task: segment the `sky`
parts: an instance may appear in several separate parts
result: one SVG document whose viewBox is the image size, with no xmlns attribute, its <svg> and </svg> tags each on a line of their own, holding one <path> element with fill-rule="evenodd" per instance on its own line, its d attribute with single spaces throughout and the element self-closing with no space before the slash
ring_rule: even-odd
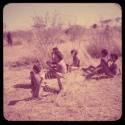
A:
<svg viewBox="0 0 125 125">
<path fill-rule="evenodd" d="M 51 20 L 54 14 L 59 14 L 58 18 L 60 22 L 69 22 L 72 24 L 76 24 L 86 26 L 92 25 L 92 24 L 104 19 L 113 19 L 117 17 L 121 17 L 122 13 L 121 6 L 115 3 L 73 3 L 10 3 L 5 6 L 3 10 L 3 22 L 6 26 L 6 30 L 12 30 L 10 31 L 18 30 L 29 29 L 33 23 L 33 21 L 32 17 L 39 16 L 45 16 L 48 12 L 49 17 L 48 19 L 51 23 L 50 19 Z"/>
</svg>

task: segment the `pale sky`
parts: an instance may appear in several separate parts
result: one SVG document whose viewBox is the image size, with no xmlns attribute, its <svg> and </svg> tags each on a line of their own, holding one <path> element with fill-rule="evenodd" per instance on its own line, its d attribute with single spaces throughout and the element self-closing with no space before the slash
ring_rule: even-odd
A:
<svg viewBox="0 0 125 125">
<path fill-rule="evenodd" d="M 122 11 L 121 13 L 121 8 L 118 4 L 112 3 L 98 3 L 100 4 L 92 3 L 10 3 L 12 4 L 8 4 L 4 7 L 3 14 L 3 21 L 6 25 L 6 30 L 16 30 L 27 29 L 31 26 L 33 22 L 32 17 L 35 16 L 45 16 L 47 12 L 49 15 L 49 17 L 53 17 L 51 16 L 56 13 L 61 15 L 59 20 L 66 21 L 64 22 L 69 22 L 85 26 L 88 26 L 92 24 L 97 22 L 102 19 L 113 19 L 117 17 L 121 17 Z"/>
</svg>

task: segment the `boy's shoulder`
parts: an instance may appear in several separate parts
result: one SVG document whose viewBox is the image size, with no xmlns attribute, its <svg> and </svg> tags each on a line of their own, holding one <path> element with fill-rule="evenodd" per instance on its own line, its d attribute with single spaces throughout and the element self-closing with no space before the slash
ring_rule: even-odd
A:
<svg viewBox="0 0 125 125">
<path fill-rule="evenodd" d="M 61 51 L 58 51 L 57 54 L 62 55 L 63 55 Z"/>
</svg>

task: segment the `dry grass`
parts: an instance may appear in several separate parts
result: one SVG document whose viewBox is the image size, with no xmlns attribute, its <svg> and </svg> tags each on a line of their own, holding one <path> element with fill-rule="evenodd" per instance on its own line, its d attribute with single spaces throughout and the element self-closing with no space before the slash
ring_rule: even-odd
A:
<svg viewBox="0 0 125 125">
<path fill-rule="evenodd" d="M 94 80 L 86 81 L 82 75 L 81 77 L 81 73 L 80 71 L 72 72 L 71 74 L 67 74 L 64 79 L 62 79 L 64 90 L 58 96 L 51 93 L 47 93 L 42 90 L 42 87 L 40 93 L 41 100 L 32 100 L 28 101 L 22 100 L 31 97 L 30 89 L 14 88 L 14 85 L 19 84 L 28 84 L 30 83 L 29 76 L 29 72 L 31 69 L 31 67 L 25 67 L 25 66 L 18 68 L 13 68 L 9 66 L 4 66 L 4 117 L 8 120 L 58 120 L 94 120 L 116 120 L 120 118 L 121 114 L 121 96 L 122 98 L 121 92 L 122 88 L 121 83 L 121 76 L 116 76 L 115 78 L 111 79 L 102 80 L 98 81 Z M 28 54 L 25 56 L 28 56 L 29 48 L 28 50 L 24 48 L 23 49 L 23 50 L 18 48 L 18 52 L 21 54 L 16 55 L 17 49 L 11 48 L 10 49 L 11 53 L 9 52 L 8 48 L 4 48 L 4 53 L 5 53 L 10 56 L 4 56 L 4 64 L 6 64 L 6 61 L 13 62 L 14 60 L 22 58 L 21 56 L 24 56 L 24 52 Z M 56 81 L 51 80 L 48 84 L 53 87 L 57 87 L 57 85 Z M 7 105 L 14 100 L 21 100 L 23 101 L 19 101 L 14 105 Z M 8 58 L 12 57 L 11 54 L 14 55 L 15 54 L 13 58 L 9 59 Z M 30 52 L 29 55 L 31 54 Z"/>
<path fill-rule="evenodd" d="M 6 69 L 5 71 L 6 75 L 4 77 L 5 80 L 4 85 L 4 115 L 6 119 L 11 120 L 65 120 L 98 120 L 96 121 L 105 120 L 116 120 L 120 118 L 121 116 L 121 106 L 122 102 L 121 97 L 122 97 L 121 92 L 121 78 L 122 77 L 118 76 L 112 79 L 102 80 L 98 81 L 94 80 L 88 81 L 84 80 L 84 77 L 79 77 L 80 73 L 73 72 L 67 76 L 65 80 L 63 80 L 64 91 L 59 95 L 58 96 L 50 93 L 43 92 L 42 87 L 40 93 L 41 100 L 20 101 L 18 102 L 14 105 L 7 105 L 11 102 L 9 101 L 24 99 L 28 98 L 31 96 L 30 89 L 26 89 L 16 88 L 12 87 L 16 84 L 24 83 L 28 85 L 30 81 L 28 79 L 29 69 L 23 69 L 11 71 Z M 49 81 L 49 85 L 53 87 L 57 85 L 56 84 L 55 81 Z M 74 77 L 75 75 L 75 79 L 73 79 Z"/>
<path fill-rule="evenodd" d="M 96 48 L 93 51 L 91 45 L 96 44 L 98 48 L 102 48 L 102 44 L 98 41 L 94 44 L 91 37 L 88 37 L 87 32 L 83 38 L 77 40 L 73 44 L 68 38 L 63 36 L 64 40 L 64 43 L 49 45 L 43 48 L 49 53 L 45 54 L 41 48 L 39 48 L 39 41 L 33 40 L 29 43 L 24 42 L 18 45 L 14 45 L 12 48 L 7 46 L 4 47 L 4 117 L 8 120 L 22 120 L 20 121 L 27 120 L 32 120 L 45 121 L 52 120 L 61 121 L 59 120 L 65 121 L 65 120 L 69 121 L 73 120 L 90 121 L 105 121 L 109 120 L 112 121 L 117 120 L 121 117 L 122 113 L 122 80 L 121 75 L 115 77 L 111 79 L 93 80 L 87 80 L 81 75 L 81 71 L 76 71 L 69 73 L 65 74 L 65 79 L 62 79 L 64 89 L 59 95 L 55 95 L 51 93 L 44 92 L 41 87 L 40 94 L 41 100 L 27 100 L 31 95 L 30 89 L 14 88 L 14 85 L 21 84 L 26 84 L 26 85 L 30 84 L 29 73 L 31 69 L 37 58 L 40 58 L 43 64 L 48 58 L 49 60 L 49 55 L 52 47 L 57 46 L 64 54 L 64 58 L 67 64 L 71 62 L 70 54 L 70 50 L 74 48 L 78 49 L 79 53 L 79 56 L 81 60 L 81 67 L 85 67 L 90 65 L 97 65 L 99 61 L 98 59 L 92 57 L 90 50 L 91 50 L 93 55 L 95 50 L 100 50 Z M 48 85 L 52 87 L 57 87 L 57 84 L 55 80 L 48 80 Z M 121 70 L 121 61 L 121 56 L 118 61 L 118 65 Z M 15 105 L 8 105 L 12 101 L 16 101 Z M 121 44 L 116 46 L 121 52 Z M 119 37 L 115 37 L 115 41 L 119 42 Z M 88 53 L 87 47 L 88 46 L 91 48 Z M 39 55 L 36 58 L 36 52 Z M 38 45 L 34 44 L 38 42 Z"/>
</svg>

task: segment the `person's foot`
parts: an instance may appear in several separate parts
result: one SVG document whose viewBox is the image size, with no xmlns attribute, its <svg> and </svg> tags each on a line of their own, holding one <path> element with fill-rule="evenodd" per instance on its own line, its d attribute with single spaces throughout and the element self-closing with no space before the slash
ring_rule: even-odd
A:
<svg viewBox="0 0 125 125">
<path fill-rule="evenodd" d="M 60 92 L 60 90 L 58 90 L 54 93 L 57 94 L 61 93 Z"/>
<path fill-rule="evenodd" d="M 39 100 L 42 99 L 38 96 L 35 96 L 31 98 L 35 100 Z"/>
<path fill-rule="evenodd" d="M 81 69 L 84 71 L 86 71 L 86 69 L 84 68 Z"/>
<path fill-rule="evenodd" d="M 87 81 L 88 80 L 91 78 L 88 74 L 86 77 Z"/>
<path fill-rule="evenodd" d="M 89 74 L 86 72 L 82 72 L 81 76 L 82 75 L 83 76 L 87 76 Z"/>
<path fill-rule="evenodd" d="M 30 98 L 25 99 L 25 101 L 29 101 L 33 99 L 33 97 L 28 97 Z"/>
</svg>

